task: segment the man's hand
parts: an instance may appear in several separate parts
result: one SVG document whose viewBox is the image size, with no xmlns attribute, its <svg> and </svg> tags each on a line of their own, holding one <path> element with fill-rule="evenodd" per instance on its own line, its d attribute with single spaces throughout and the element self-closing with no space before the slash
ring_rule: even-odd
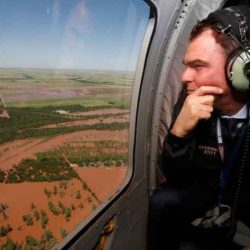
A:
<svg viewBox="0 0 250 250">
<path fill-rule="evenodd" d="M 189 134 L 196 126 L 199 120 L 204 119 L 209 119 L 213 110 L 214 101 L 216 96 L 223 93 L 223 89 L 213 86 L 201 86 L 192 93 L 188 95 L 173 127 L 171 131 L 173 134 L 179 137 L 183 137 Z"/>
<path fill-rule="evenodd" d="M 250 250 L 250 246 L 246 247 L 241 250 Z"/>
</svg>

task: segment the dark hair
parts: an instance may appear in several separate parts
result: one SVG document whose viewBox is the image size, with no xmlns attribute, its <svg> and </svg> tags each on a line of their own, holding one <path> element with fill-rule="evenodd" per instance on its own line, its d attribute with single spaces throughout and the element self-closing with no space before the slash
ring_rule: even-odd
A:
<svg viewBox="0 0 250 250">
<path fill-rule="evenodd" d="M 224 50 L 227 55 L 228 56 L 234 52 L 235 50 L 239 48 L 239 47 L 238 43 L 229 36 L 218 31 L 214 26 L 212 21 L 208 19 L 204 19 L 196 24 L 193 28 L 190 34 L 190 41 L 191 41 L 198 37 L 202 33 L 207 30 L 212 30 L 213 32 L 214 37 L 217 43 L 219 43 Z"/>
</svg>

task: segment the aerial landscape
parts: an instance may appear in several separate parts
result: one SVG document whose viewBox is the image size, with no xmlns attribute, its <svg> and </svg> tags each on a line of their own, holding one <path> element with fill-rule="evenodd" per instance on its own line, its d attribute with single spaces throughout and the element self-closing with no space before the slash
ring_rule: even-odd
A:
<svg viewBox="0 0 250 250">
<path fill-rule="evenodd" d="M 0 250 L 11 249 L 50 249 L 63 239 L 81 223 L 102 203 L 112 198 L 118 191 L 126 175 L 128 166 L 128 135 L 131 94 L 134 80 L 134 72 L 68 70 L 56 69 L 0 68 L 0 213 Z"/>
</svg>

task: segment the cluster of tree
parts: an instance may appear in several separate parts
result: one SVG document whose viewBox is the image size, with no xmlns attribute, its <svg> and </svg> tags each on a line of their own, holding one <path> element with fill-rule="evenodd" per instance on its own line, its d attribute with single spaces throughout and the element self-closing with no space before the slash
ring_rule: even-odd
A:
<svg viewBox="0 0 250 250">
<path fill-rule="evenodd" d="M 57 242 L 57 240 L 53 234 L 50 230 L 46 230 L 42 235 L 40 239 L 41 240 L 38 240 L 31 235 L 26 236 L 25 241 L 21 244 L 17 242 L 14 242 L 11 238 L 7 238 L 6 242 L 0 245 L 0 250 L 19 250 L 23 249 L 28 250 L 35 250 L 33 249 L 40 250 L 48 250 L 54 247 Z M 60 232 L 61 236 L 61 238 L 65 238 L 68 234 L 68 233 L 65 229 L 61 228 Z"/>
<path fill-rule="evenodd" d="M 61 214 L 60 210 L 56 208 L 54 204 L 50 201 L 49 200 L 48 207 L 49 209 L 54 215 L 59 216 L 57 215 Z"/>
<path fill-rule="evenodd" d="M 22 247 L 18 242 L 15 242 L 9 238 L 7 238 L 7 240 L 4 244 L 0 245 L 0 250 L 21 250 L 21 246 Z"/>
<path fill-rule="evenodd" d="M 54 135 L 67 133 L 80 130 L 99 129 L 104 129 L 115 130 L 128 128 L 128 123 L 120 123 L 116 122 L 109 124 L 102 123 L 98 124 L 83 126 L 71 127 L 49 128 L 41 128 L 41 127 L 52 124 L 57 124 L 74 120 L 79 118 L 72 116 L 66 116 L 61 114 L 56 111 L 59 110 L 63 110 L 67 111 L 71 113 L 105 109 L 106 108 L 111 108 L 109 105 L 105 106 L 87 107 L 79 105 L 70 105 L 66 106 L 56 106 L 34 107 L 9 107 L 8 110 L 11 118 L 7 120 L 5 119 L 0 119 L 1 130 L 0 133 L 0 143 L 26 138 L 41 136 L 50 136 Z M 110 116 L 116 116 L 117 114 L 105 114 L 101 115 L 96 115 L 81 117 L 81 119 L 88 119 L 97 117 L 104 118 Z M 123 109 L 128 109 L 128 105 L 112 103 L 112 107 Z"/>
<path fill-rule="evenodd" d="M 126 122 L 114 122 L 112 123 L 99 123 L 91 125 L 74 126 L 70 126 L 51 128 L 32 128 L 32 127 L 28 129 L 20 131 L 16 131 L 14 132 L 15 136 L 15 139 L 23 139 L 33 137 L 49 136 L 53 136 L 62 134 L 71 133 L 76 131 L 93 130 L 93 129 L 98 130 L 119 130 L 128 129 L 128 125 L 130 125 Z M 0 142 L 1 144 L 1 139 Z"/>
<path fill-rule="evenodd" d="M 58 207 L 51 201 L 48 202 L 48 207 L 51 212 L 55 215 L 57 216 L 61 214 L 63 214 L 65 219 L 66 219 L 68 222 L 72 215 L 72 211 L 76 209 L 74 205 L 72 204 L 68 207 L 64 205 L 60 200 L 58 203 Z M 47 223 L 48 221 L 45 220 L 45 224 L 43 227 L 42 225 L 43 229 Z M 43 219 L 43 215 L 41 211 L 41 219 Z M 83 209 L 83 204 L 82 207 Z M 41 224 L 43 225 L 43 223 Z"/>
<path fill-rule="evenodd" d="M 1 226 L 0 227 L 0 236 L 3 237 L 7 235 L 7 234 L 13 230 L 10 225 L 5 226 L 3 225 Z"/>
<path fill-rule="evenodd" d="M 65 229 L 61 228 L 60 233 L 61 234 L 61 238 L 65 238 L 68 234 L 68 233 Z"/>
<path fill-rule="evenodd" d="M 71 213 L 74 209 L 71 205 L 71 209 L 64 206 L 62 202 L 59 201 L 58 205 L 61 210 L 57 208 L 56 207 L 52 202 L 53 201 L 49 201 L 48 206 L 49 210 L 55 215 L 64 214 L 66 220 L 67 220 L 71 217 Z M 68 188 L 68 182 L 66 181 L 61 181 L 57 187 L 56 184 L 53 188 L 53 191 L 50 190 L 46 188 L 44 190 L 45 195 L 49 198 L 48 199 L 50 198 L 53 193 L 56 196 L 58 194 L 62 197 L 63 197 L 65 193 L 62 191 L 65 190 Z M 95 198 L 98 203 L 102 203 L 101 202 L 95 193 L 91 189 L 88 185 L 87 182 L 80 179 L 82 183 L 82 188 L 87 191 Z M 81 199 L 82 198 L 81 191 L 79 190 L 77 190 L 75 194 L 75 198 L 77 199 Z M 88 199 L 88 202 L 92 202 L 92 198 L 90 196 Z M 80 207 L 83 208 L 83 207 L 84 206 Z M 63 192 L 63 196 L 62 194 Z"/>
<path fill-rule="evenodd" d="M 79 166 L 81 167 L 88 166 L 96 166 L 96 167 L 100 165 L 111 166 L 116 166 L 127 165 L 128 163 L 128 154 L 126 153 L 113 153 L 97 152 L 97 154 L 95 155 L 91 155 L 88 153 L 76 155 L 69 155 L 69 161 L 75 163 Z"/>
<path fill-rule="evenodd" d="M 74 163 L 81 167 L 82 166 L 93 166 L 97 167 L 102 166 L 119 166 L 123 165 L 127 166 L 128 162 L 127 143 L 118 144 L 120 142 L 108 141 L 106 145 L 105 142 L 99 143 L 100 142 L 95 143 L 96 147 L 87 147 L 82 145 L 80 146 L 73 146 L 68 144 L 60 148 L 60 152 L 64 152 L 63 153 L 71 163 Z M 124 153 L 111 152 L 107 152 L 107 147 L 113 149 L 113 151 L 116 151 L 117 147 L 124 149 Z M 56 152 L 53 153 L 56 154 Z"/>
<path fill-rule="evenodd" d="M 27 226 L 32 226 L 34 223 L 33 219 L 31 215 L 27 214 L 28 215 L 23 215 L 23 217 L 22 217 L 24 222 L 25 222 Z"/>
<path fill-rule="evenodd" d="M 68 182 L 66 181 L 60 181 L 59 184 L 59 188 L 62 189 L 66 190 L 68 186 Z"/>
<path fill-rule="evenodd" d="M 8 170 L 6 174 L 6 183 L 17 183 L 27 181 L 32 182 L 51 181 L 68 180 L 74 178 L 78 178 L 78 175 L 69 165 L 62 157 L 58 157 L 55 155 L 47 155 L 43 153 L 38 154 L 36 159 L 27 158 L 21 161 L 18 165 L 14 165 L 13 169 Z"/>
<path fill-rule="evenodd" d="M 4 171 L 0 169 L 0 183 L 3 183 L 5 179 L 5 172 Z"/>
<path fill-rule="evenodd" d="M 52 192 L 46 188 L 44 190 L 45 195 L 49 198 L 51 197 Z"/>
<path fill-rule="evenodd" d="M 73 80 L 84 84 L 85 83 L 90 84 L 88 83 L 104 85 L 105 84 L 117 86 L 133 86 L 134 80 L 134 76 L 135 78 L 134 72 L 128 73 L 120 72 L 110 73 L 99 71 L 101 72 L 95 72 L 94 75 L 91 71 L 90 73 L 86 72 L 79 74 L 77 74 L 71 75 L 70 80 Z"/>
<path fill-rule="evenodd" d="M 35 203 L 31 203 L 31 209 L 33 212 L 33 216 L 36 222 L 37 221 L 40 219 L 40 214 L 36 208 L 37 207 L 33 204 Z"/>
<path fill-rule="evenodd" d="M 99 123 L 91 125 L 75 126 L 70 127 L 70 126 L 51 128 L 45 128 L 41 126 L 63 122 L 75 120 L 77 118 L 71 118 L 58 114 L 55 112 L 51 114 L 48 110 L 44 115 L 36 111 L 27 112 L 28 108 L 24 108 L 21 110 L 12 110 L 18 108 L 13 108 L 10 112 L 11 119 L 8 119 L 8 121 L 0 121 L 0 125 L 2 125 L 2 129 L 0 133 L 0 143 L 11 141 L 18 139 L 22 139 L 34 137 L 47 136 L 51 136 L 85 130 L 95 129 L 98 130 L 117 130 L 128 129 L 128 122 Z"/>
<path fill-rule="evenodd" d="M 87 200 L 90 204 L 92 201 L 93 201 L 91 197 L 89 196 L 88 195 Z"/>
<path fill-rule="evenodd" d="M 107 140 L 108 141 L 104 140 L 106 141 L 99 141 L 95 142 L 95 143 L 97 150 L 105 149 L 109 148 L 116 149 L 127 149 L 128 147 L 128 141 L 124 142 L 119 141 Z"/>
<path fill-rule="evenodd" d="M 68 220 L 70 219 L 72 215 L 72 211 L 76 209 L 75 208 L 74 206 L 68 207 L 66 207 L 63 203 L 59 201 L 58 204 L 59 207 L 62 214 L 63 214 L 66 221 L 70 221 Z"/>
<path fill-rule="evenodd" d="M 8 219 L 7 211 L 8 205 L 5 203 L 0 203 L 0 215 L 1 213 L 4 220 Z"/>
<path fill-rule="evenodd" d="M 49 220 L 47 215 L 45 211 L 45 210 L 42 209 L 40 213 L 41 225 L 43 229 L 45 228 L 48 223 Z"/>
<path fill-rule="evenodd" d="M 53 194 L 56 196 L 58 193 L 58 189 L 56 185 L 53 187 Z"/>
<path fill-rule="evenodd" d="M 20 137 L 22 133 L 21 131 L 25 132 L 25 134 L 28 138 L 30 128 L 38 128 L 46 125 L 64 122 L 70 121 L 73 119 L 59 114 L 55 112 L 57 107 L 47 106 L 49 107 L 43 107 L 39 108 L 29 107 L 20 108 L 16 107 L 9 107 L 8 109 L 11 119 L 1 119 L 0 122 L 1 127 L 0 136 L 0 144 L 5 142 L 14 140 Z"/>
<path fill-rule="evenodd" d="M 16 242 L 16 243 L 9 238 L 8 237 L 6 241 L 4 244 L 0 245 L 0 250 L 16 250 L 27 249 L 25 250 L 42 249 L 40 250 L 50 249 L 55 245 L 57 241 L 50 230 L 46 230 L 42 236 L 40 240 L 40 241 L 35 239 L 34 237 L 30 235 L 26 237 L 25 242 L 23 245 Z M 41 210 L 40 213 L 39 213 L 34 204 L 35 203 L 31 203 L 31 209 L 33 212 L 34 217 L 37 222 L 40 218 L 41 220 L 41 224 L 42 228 L 45 228 L 48 223 L 49 220 L 45 210 Z M 62 202 L 59 202 L 58 205 L 61 211 L 57 210 L 60 212 L 58 214 L 63 213 L 66 220 L 70 219 L 72 210 L 75 210 L 75 207 L 72 203 L 71 207 L 65 207 Z M 13 230 L 12 229 L 10 225 L 6 225 L 8 226 L 0 226 L 0 237 L 4 237 L 8 235 L 8 233 Z M 27 214 L 23 216 L 23 222 L 24 220 L 27 225 L 33 225 L 34 223 L 32 216 L 29 214 Z M 65 238 L 68 234 L 68 233 L 65 229 L 61 228 L 60 233 L 62 238 Z M 55 207 L 51 201 L 50 200 L 49 205 L 50 210 L 56 209 L 55 208 Z"/>
<path fill-rule="evenodd" d="M 113 117 L 113 118 L 121 116 L 125 114 L 126 113 L 118 113 L 114 114 L 110 113 L 112 114 L 106 114 L 90 115 L 81 115 L 81 114 L 77 117 L 81 117 L 81 120 L 96 119 L 100 118 L 100 120 L 102 123 L 104 118 Z M 128 112 L 127 114 L 129 114 Z"/>
<path fill-rule="evenodd" d="M 74 205 L 72 204 L 68 207 L 64 205 L 61 201 L 58 202 L 58 206 L 56 206 L 50 199 L 48 203 L 48 208 L 53 214 L 57 216 L 61 214 L 63 214 L 65 219 L 66 219 L 68 222 L 72 214 L 72 211 L 76 209 Z M 75 199 L 81 199 L 82 197 L 80 190 L 77 190 L 75 194 Z M 51 191 L 45 188 L 44 191 L 49 199 L 52 193 Z M 67 183 L 63 182 L 60 182 L 59 187 L 62 188 L 67 188 Z M 86 182 L 84 182 L 85 186 L 84 185 L 85 189 L 86 189 L 91 192 L 92 196 L 93 195 L 91 190 L 88 187 Z M 36 217 L 35 215 L 36 209 L 34 212 L 34 217 L 39 219 L 39 213 L 36 213 Z M 84 208 L 83 204 L 81 203 L 79 206 L 79 208 Z M 92 199 L 89 195 L 88 200 L 90 202 L 92 202 Z M 56 186 L 54 186 L 54 190 Z M 60 190 L 59 194 L 61 192 Z"/>
<path fill-rule="evenodd" d="M 36 210 L 35 209 L 33 214 L 36 221 L 38 221 L 40 218 L 40 213 Z"/>
<path fill-rule="evenodd" d="M 128 129 L 129 125 L 129 123 L 127 122 L 115 122 L 111 123 L 99 123 L 91 125 L 86 125 L 83 127 L 85 131 L 86 130 L 94 129 L 99 130 L 119 130 Z"/>
<path fill-rule="evenodd" d="M 41 239 L 39 240 L 35 239 L 34 237 L 30 235 L 26 236 L 24 244 L 23 249 L 27 250 L 31 250 L 35 249 L 40 250 L 47 250 L 52 248 L 57 242 L 57 240 L 53 234 L 50 230 L 46 230 L 41 237 Z"/>
<path fill-rule="evenodd" d="M 52 194 L 55 196 L 59 195 L 58 194 L 62 197 L 64 197 L 65 193 L 64 190 L 68 189 L 67 188 L 67 181 L 61 181 L 59 184 L 59 186 L 55 185 L 54 184 L 53 190 L 50 190 L 45 187 L 44 190 L 44 192 L 48 199 L 50 198 Z M 78 177 L 77 173 L 76 176 L 77 177 Z"/>
<path fill-rule="evenodd" d="M 23 215 L 22 220 L 23 218 L 23 221 L 27 224 L 25 225 L 30 226 L 34 225 L 34 220 L 36 221 L 41 220 L 41 227 L 44 228 L 45 228 L 48 223 L 49 220 L 45 210 L 42 209 L 40 212 L 36 209 L 33 209 L 33 216 L 30 214 Z"/>
<path fill-rule="evenodd" d="M 75 198 L 77 199 L 81 199 L 81 192 L 79 190 L 77 191 L 76 192 Z"/>
</svg>

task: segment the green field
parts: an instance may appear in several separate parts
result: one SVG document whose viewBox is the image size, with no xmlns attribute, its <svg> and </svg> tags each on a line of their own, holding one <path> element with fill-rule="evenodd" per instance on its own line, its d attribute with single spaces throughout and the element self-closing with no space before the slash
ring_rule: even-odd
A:
<svg viewBox="0 0 250 250">
<path fill-rule="evenodd" d="M 50 69 L 29 69 L 15 68 L 11 69 L 4 68 L 0 68 L 0 83 L 5 82 L 6 80 L 12 83 L 18 83 L 18 81 L 28 81 L 37 83 L 45 81 L 47 82 L 54 83 L 55 81 L 59 84 L 59 80 L 64 82 L 65 83 L 76 83 L 80 84 L 85 83 L 108 84 L 121 85 L 133 85 L 134 77 L 134 72 L 110 71 L 102 71 L 94 70 L 96 71 L 84 70 Z M 59 85 L 61 86 L 61 81 Z"/>
<path fill-rule="evenodd" d="M 91 71 L 69 70 L 30 69 L 0 69 L 0 93 L 8 107 L 37 107 L 53 105 L 73 105 L 78 104 L 86 106 L 128 106 L 130 102 L 131 94 L 134 78 L 134 72 Z"/>
</svg>

